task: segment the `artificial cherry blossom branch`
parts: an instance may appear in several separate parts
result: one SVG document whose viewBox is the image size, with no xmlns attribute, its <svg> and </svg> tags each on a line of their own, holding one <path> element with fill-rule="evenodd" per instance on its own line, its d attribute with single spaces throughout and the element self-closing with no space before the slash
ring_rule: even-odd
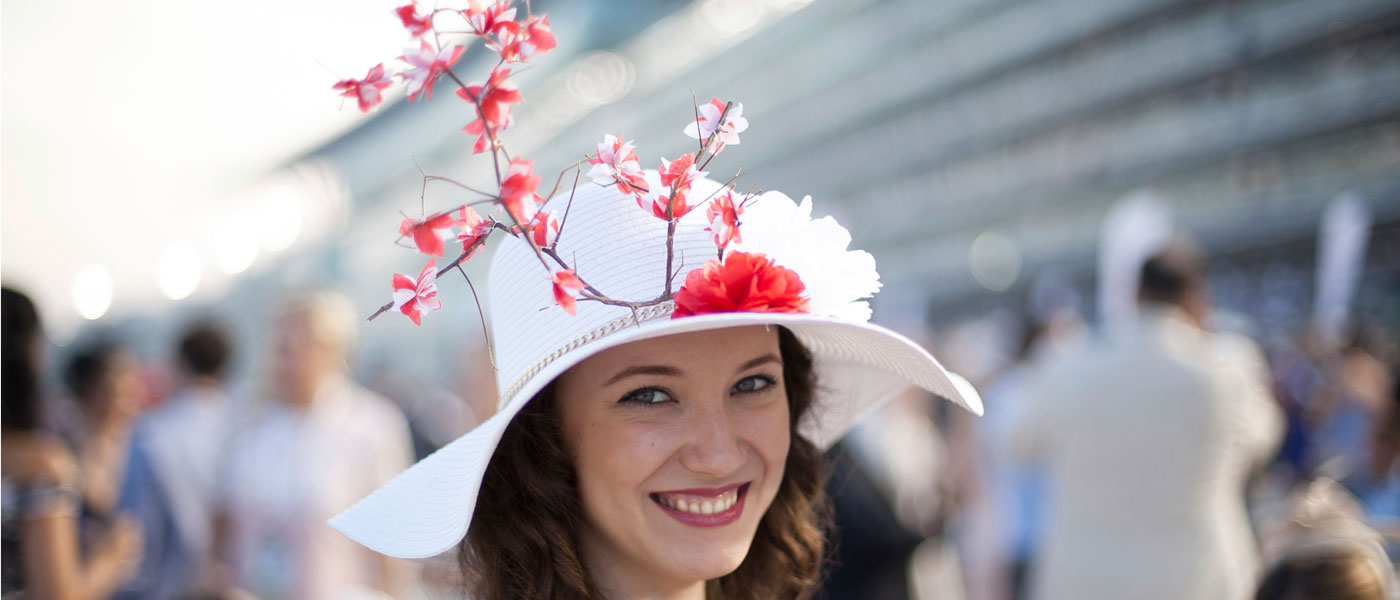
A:
<svg viewBox="0 0 1400 600">
<path fill-rule="evenodd" d="M 467 259 L 486 242 L 487 236 L 481 236 L 479 239 L 465 247 L 460 255 L 445 267 L 437 270 L 438 276 L 454 268 Z M 372 321 L 385 312 L 393 308 L 395 303 L 391 301 L 382 306 L 365 320 Z"/>
<path fill-rule="evenodd" d="M 511 125 L 510 106 L 522 101 L 507 64 L 520 64 L 557 46 L 546 15 L 534 16 L 529 1 L 525 0 L 526 19 L 517 22 L 509 0 L 489 0 L 461 10 L 434 7 L 430 10 L 413 0 L 395 10 L 415 43 L 398 59 L 407 67 L 388 75 L 382 63 L 372 68 L 363 79 L 344 79 L 332 86 L 344 96 L 356 98 L 362 111 L 372 112 L 383 100 L 380 92 L 397 79 L 408 85 L 408 100 L 430 99 L 434 84 L 443 74 L 458 86 L 457 95 L 472 104 L 476 118 L 463 129 L 477 137 L 473 153 L 490 150 L 498 192 L 492 194 L 446 177 L 427 174 L 416 162 L 423 177 L 419 211 L 426 213 L 426 189 L 429 181 L 443 181 L 483 198 L 416 220 L 405 217 L 397 244 L 411 234 L 418 251 L 442 257 L 445 239 L 457 228 L 456 239 L 464 245 L 461 255 L 440 270 L 429 261 L 416 281 L 401 275 L 394 275 L 394 301 L 377 311 L 370 319 L 397 306 L 417 324 L 422 310 L 438 310 L 436 277 L 450 269 L 460 267 L 498 229 L 525 241 L 553 281 L 556 302 L 572 315 L 577 300 L 629 308 L 636 318 L 638 308 L 657 305 L 673 298 L 673 280 L 681 273 L 676 264 L 675 237 L 679 220 L 692 210 L 714 201 L 714 193 L 696 205 L 689 205 L 686 196 L 695 180 L 727 144 L 739 144 L 737 134 L 747 129 L 747 121 L 739 117 L 742 106 L 714 99 L 702 108 L 696 101 L 695 122 L 684 131 L 699 141 L 699 149 L 672 162 L 663 161 L 660 186 L 647 183 L 628 141 L 617 144 L 606 168 L 602 166 L 602 145 L 598 157 L 588 158 L 595 166 L 588 176 L 598 181 L 597 169 L 617 173 L 616 186 L 644 204 L 649 196 L 652 214 L 666 221 L 666 279 L 661 294 L 652 299 L 637 302 L 610 298 L 581 278 L 557 251 L 558 240 L 570 213 L 574 195 L 571 191 L 561 220 L 556 220 L 555 213 L 540 211 L 539 179 L 530 160 L 513 157 L 499 137 Z M 451 69 L 471 43 L 459 44 L 442 36 L 459 32 L 439 30 L 435 19 L 444 13 L 457 13 L 499 58 L 485 83 L 469 85 Z M 736 237 L 737 211 L 730 194 L 725 196 L 722 208 L 708 210 L 721 251 L 726 240 Z M 471 207 L 490 204 L 506 209 L 509 225 L 494 218 L 482 219 Z M 558 194 L 566 169 L 561 171 L 548 197 Z M 576 162 L 573 186 L 576 190 L 581 170 Z M 723 221 L 716 221 L 715 210 L 723 212 Z M 723 186 L 732 184 L 738 173 Z"/>
</svg>

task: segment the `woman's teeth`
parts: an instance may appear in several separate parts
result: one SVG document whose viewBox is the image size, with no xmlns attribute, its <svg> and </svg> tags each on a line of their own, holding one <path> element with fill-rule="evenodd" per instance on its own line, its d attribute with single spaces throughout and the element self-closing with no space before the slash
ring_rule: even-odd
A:
<svg viewBox="0 0 1400 600">
<path fill-rule="evenodd" d="M 716 497 L 709 498 L 678 494 L 657 494 L 660 503 L 675 510 L 693 514 L 708 515 L 723 512 L 733 507 L 738 498 L 738 488 L 734 488 L 723 493 Z"/>
</svg>

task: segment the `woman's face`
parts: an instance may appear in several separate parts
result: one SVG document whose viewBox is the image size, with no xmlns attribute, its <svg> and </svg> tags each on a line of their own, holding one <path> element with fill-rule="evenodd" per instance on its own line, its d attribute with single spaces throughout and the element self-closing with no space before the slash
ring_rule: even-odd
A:
<svg viewBox="0 0 1400 600">
<path fill-rule="evenodd" d="M 761 519 L 778 492 L 790 443 L 789 414 L 777 329 L 759 326 L 687 333 L 641 341 L 606 350 L 576 366 L 557 380 L 556 390 L 565 441 L 575 463 L 587 526 L 581 540 L 589 572 L 605 591 L 661 592 L 729 574 L 744 560 Z"/>
</svg>

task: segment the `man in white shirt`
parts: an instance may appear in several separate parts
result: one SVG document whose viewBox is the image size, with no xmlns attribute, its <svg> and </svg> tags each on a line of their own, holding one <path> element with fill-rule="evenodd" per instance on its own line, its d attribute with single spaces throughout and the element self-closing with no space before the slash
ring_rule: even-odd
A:
<svg viewBox="0 0 1400 600">
<path fill-rule="evenodd" d="M 1028 390 L 1034 394 L 1023 413 L 1016 416 L 1008 438 L 1018 455 L 1039 457 L 1048 468 L 1050 485 L 1046 530 L 1032 576 L 1032 597 L 1044 600 L 1247 598 L 1258 576 L 1257 548 L 1245 507 L 1245 483 L 1252 470 L 1272 456 L 1282 433 L 1282 418 L 1269 389 L 1265 358 L 1248 338 L 1203 330 L 1210 302 L 1201 258 L 1185 247 L 1174 247 L 1148 260 L 1142 270 L 1137 325 L 1111 332 L 1049 368 Z"/>
<path fill-rule="evenodd" d="M 277 322 L 272 382 L 274 399 L 264 405 L 232 442 L 225 482 L 227 521 L 226 557 L 233 585 L 264 600 L 345 598 L 404 597 L 413 592 L 410 564 L 371 552 L 325 525 L 326 521 L 409 466 L 412 458 L 408 425 L 402 413 L 393 403 L 353 382 L 347 374 L 347 357 L 353 342 L 356 319 L 348 301 L 334 294 L 320 293 L 303 296 L 284 310 Z"/>
</svg>

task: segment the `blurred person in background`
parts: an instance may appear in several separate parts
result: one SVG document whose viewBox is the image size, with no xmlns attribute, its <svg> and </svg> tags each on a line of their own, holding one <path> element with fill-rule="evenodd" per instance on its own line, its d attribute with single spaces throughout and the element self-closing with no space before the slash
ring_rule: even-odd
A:
<svg viewBox="0 0 1400 600">
<path fill-rule="evenodd" d="M 1067 282 L 1053 275 L 1039 278 L 1030 292 L 1016 363 L 996 377 L 983 396 L 991 410 L 974 424 L 976 476 L 985 498 L 981 505 L 969 507 L 963 531 L 966 574 L 969 600 L 1000 600 L 1025 597 L 1030 565 L 1043 528 L 1044 496 L 1044 470 L 1041 465 L 1019 460 L 1009 452 L 1008 429 L 1035 398 L 1027 392 L 1028 383 L 1043 375 L 1048 366 L 1084 343 L 1087 328 L 1079 310 L 1079 295 Z"/>
<path fill-rule="evenodd" d="M 1389 531 L 1400 531 L 1400 382 L 1392 378 L 1391 392 L 1381 409 L 1381 415 L 1375 420 L 1367 437 L 1368 444 L 1367 452 L 1362 465 L 1347 476 L 1342 482 L 1360 501 L 1370 522 Z"/>
<path fill-rule="evenodd" d="M 71 392 L 76 412 L 60 425 L 59 435 L 65 439 L 76 456 L 82 479 L 82 495 L 80 531 L 84 541 L 90 541 L 107 527 L 117 509 L 118 498 L 126 471 L 132 428 L 148 396 L 139 361 L 127 346 L 111 337 L 100 336 L 92 342 L 76 351 L 70 358 L 63 377 Z"/>
<path fill-rule="evenodd" d="M 1255 600 L 1385 600 L 1400 596 L 1393 567 L 1383 548 L 1381 534 L 1364 522 L 1364 509 L 1349 492 L 1333 480 L 1321 476 L 1298 488 L 1288 497 L 1285 513 L 1262 526 L 1261 545 L 1266 565 L 1271 565 L 1257 587 Z"/>
<path fill-rule="evenodd" d="M 188 325 L 174 350 L 179 389 L 163 404 L 141 418 L 133 435 L 125 482 L 120 496 L 120 508 L 135 515 L 141 523 L 145 541 L 144 560 L 136 578 L 127 585 L 120 597 L 161 599 L 190 597 L 212 583 L 210 572 L 215 508 L 218 504 L 218 478 L 234 418 L 222 381 L 232 348 L 224 329 L 210 320 Z"/>
<path fill-rule="evenodd" d="M 350 380 L 346 361 L 354 345 L 356 316 L 347 298 L 320 291 L 295 298 L 276 319 L 271 399 L 231 441 L 223 496 L 226 502 L 221 544 L 232 585 L 266 600 L 291 598 L 306 599 L 389 596 L 402 597 L 412 591 L 410 564 L 376 554 L 327 527 L 325 522 L 411 464 L 411 441 L 405 417 L 391 402 Z"/>
<path fill-rule="evenodd" d="M 1260 564 L 1245 504 L 1245 484 L 1253 469 L 1272 456 L 1282 431 L 1281 417 L 1267 384 L 1267 368 L 1259 349 L 1245 338 L 1203 330 L 1210 307 L 1202 257 L 1179 242 L 1149 259 L 1141 269 L 1138 323 L 1087 344 L 1082 351 L 1056 362 L 1028 390 L 1036 396 L 1014 422 L 1007 438 L 1020 456 L 1041 458 L 1048 469 L 1049 496 L 1043 542 L 1032 575 L 1032 597 L 1046 599 L 1116 599 L 1245 598 L 1254 588 Z"/>
<path fill-rule="evenodd" d="M 834 521 L 833 541 L 827 552 L 831 566 L 823 585 L 829 598 L 876 598 L 884 600 L 900 600 L 916 596 L 911 586 L 911 558 L 928 537 L 941 532 L 950 493 L 946 488 L 947 450 L 933 415 L 937 409 L 936 397 L 921 390 L 907 390 L 870 416 L 824 454 L 830 474 L 825 486 L 832 502 Z M 970 387 L 962 394 L 976 393 Z"/>
<path fill-rule="evenodd" d="M 75 458 L 64 442 L 40 429 L 43 395 L 40 389 L 43 340 L 38 313 L 30 298 L 7 287 L 0 291 L 0 329 L 3 369 L 0 379 L 3 414 L 3 433 L 0 437 L 0 524 L 0 555 L 0 581 L 4 597 L 79 599 L 107 599 L 130 575 L 140 557 L 141 535 L 135 523 L 121 516 L 87 548 L 80 545 L 78 523 L 82 481 Z"/>
<path fill-rule="evenodd" d="M 1395 378 L 1386 365 L 1381 343 L 1370 329 L 1358 325 L 1340 348 L 1323 356 L 1319 362 L 1325 381 L 1315 392 L 1311 400 L 1312 452 L 1313 464 L 1321 474 L 1338 479 L 1359 474 L 1368 468 L 1369 446 L 1373 431 L 1387 418 Z"/>
<path fill-rule="evenodd" d="M 1292 558 L 1276 566 L 1267 573 L 1254 598 L 1258 600 L 1386 600 L 1392 596 L 1386 594 L 1382 574 L 1376 571 L 1365 553 L 1358 551 L 1339 550 L 1321 555 Z"/>
</svg>

